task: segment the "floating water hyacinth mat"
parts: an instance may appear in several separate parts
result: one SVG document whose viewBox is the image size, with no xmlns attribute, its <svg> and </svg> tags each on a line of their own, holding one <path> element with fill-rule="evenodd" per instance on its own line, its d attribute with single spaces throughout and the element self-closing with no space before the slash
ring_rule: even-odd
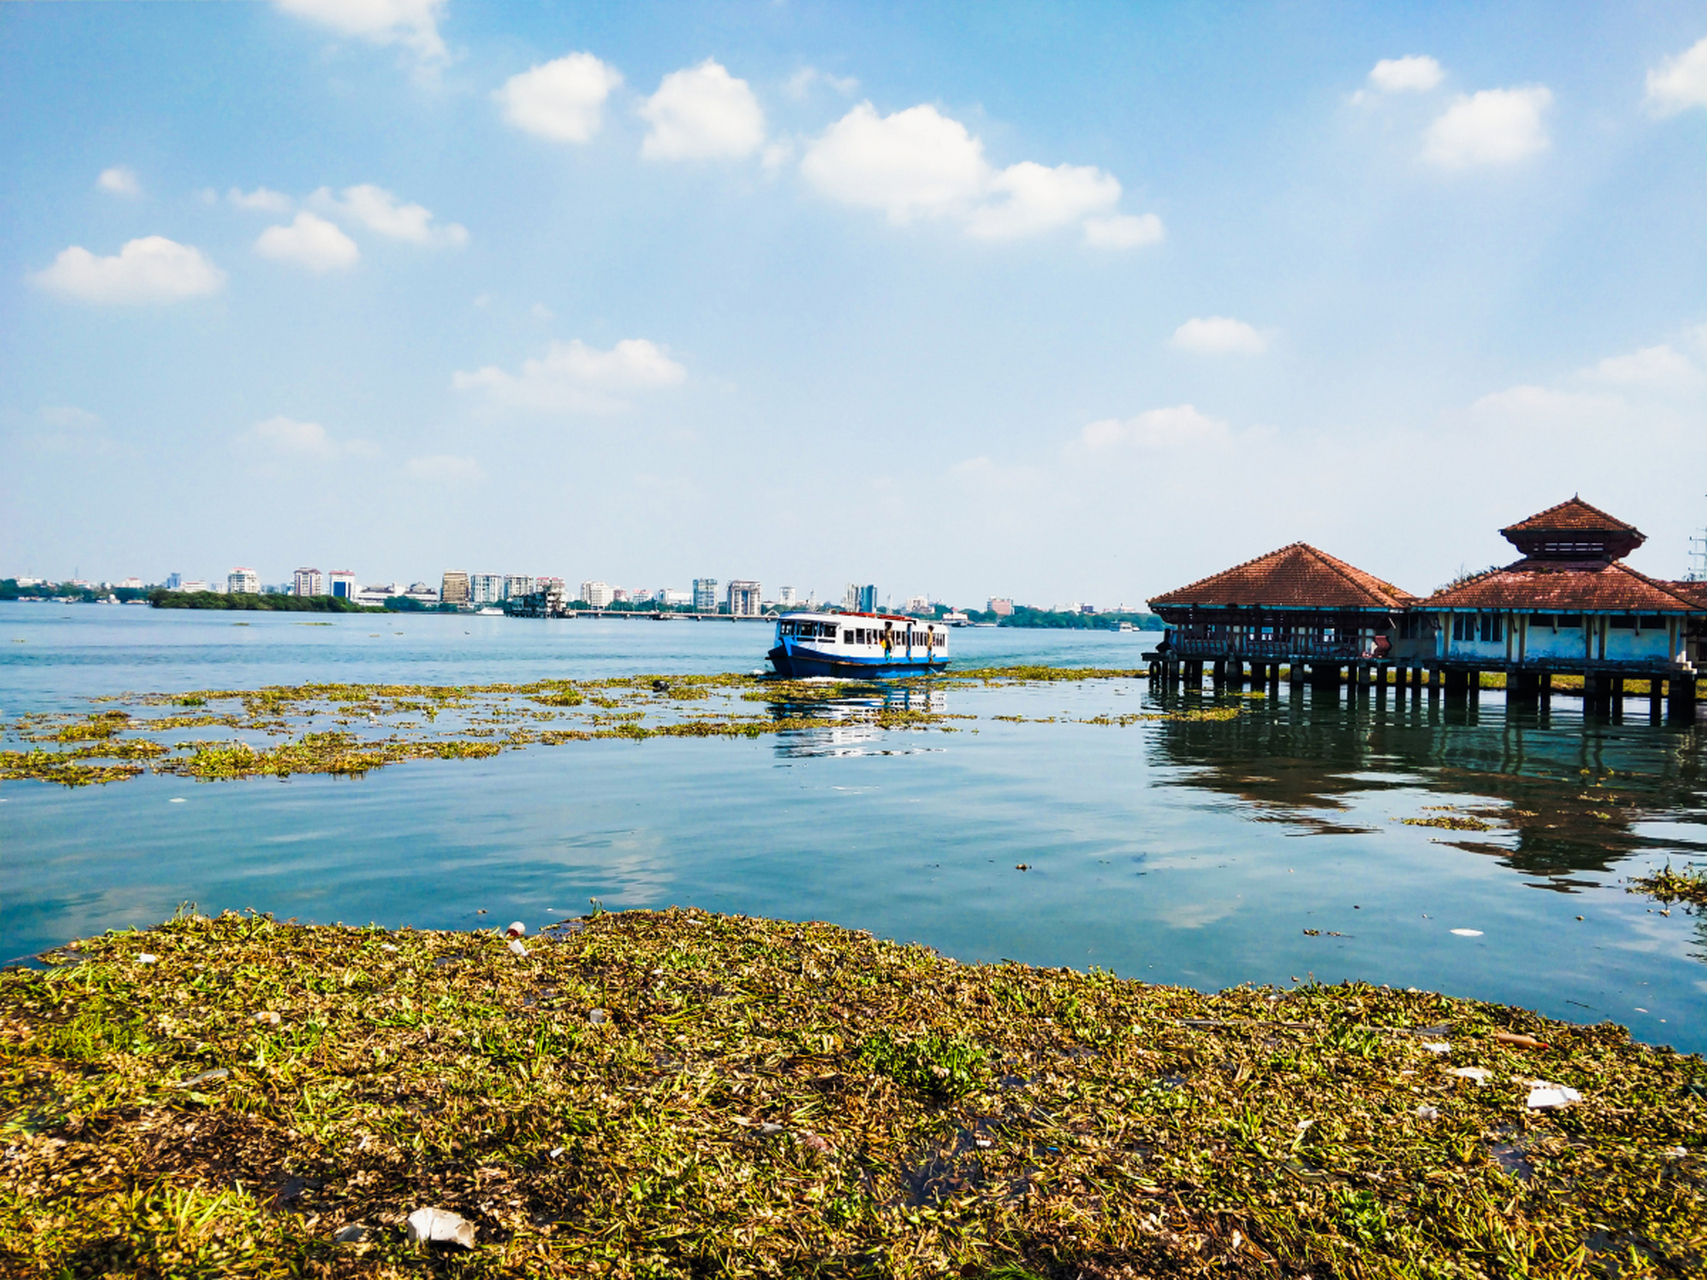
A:
<svg viewBox="0 0 1707 1280">
<path fill-rule="evenodd" d="M 1631 1043 L 1621 1027 L 1559 1024 L 1513 1008 L 1361 985 L 1208 994 L 1022 964 L 973 965 L 822 924 L 795 924 L 674 909 L 599 915 L 513 947 L 495 934 L 294 926 L 258 916 L 182 917 L 153 930 L 105 934 L 51 954 L 52 969 L 0 973 L 0 1275 L 17 1276 L 898 1276 L 1109 1277 L 1203 1275 L 1356 1277 L 1693 1276 L 1707 1268 L 1707 1069 L 1699 1058 Z M 472 1246 L 410 1243 L 408 1218 L 473 1225 Z"/>
<path fill-rule="evenodd" d="M 955 676 L 877 684 L 837 681 L 799 681 L 738 674 L 653 676 L 462 686 L 316 684 L 100 698 L 103 709 L 87 713 L 36 713 L 0 726 L 0 742 L 36 744 L 21 750 L 0 748 L 0 779 L 29 779 L 78 786 L 128 779 L 149 771 L 207 781 L 304 774 L 358 775 L 408 760 L 490 757 L 503 751 L 595 740 L 643 741 L 654 738 L 753 737 L 826 728 L 957 732 L 974 714 L 948 712 L 944 692 L 1031 683 L 1141 678 L 1141 670 L 1029 667 L 983 668 Z M 1060 719 L 1064 722 L 1122 727 L 1148 720 L 1232 719 L 1241 714 L 1238 706 Z M 210 728 L 240 737 L 183 736 Z"/>
</svg>

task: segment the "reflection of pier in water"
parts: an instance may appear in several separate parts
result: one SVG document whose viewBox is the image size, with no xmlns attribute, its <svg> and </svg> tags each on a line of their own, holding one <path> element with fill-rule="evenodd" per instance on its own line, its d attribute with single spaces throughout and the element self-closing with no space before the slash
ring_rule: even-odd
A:
<svg viewBox="0 0 1707 1280">
<path fill-rule="evenodd" d="M 1492 855 L 1519 872 L 1549 878 L 1544 887 L 1569 890 L 1573 872 L 1605 873 L 1641 849 L 1674 849 L 1683 857 L 1707 855 L 1707 827 L 1702 808 L 1704 773 L 1700 730 L 1605 717 L 1566 715 L 1490 693 L 1443 699 L 1412 691 L 1365 687 L 1276 690 L 1272 685 L 1266 697 L 1247 700 L 1248 712 L 1231 721 L 1158 721 L 1152 760 L 1181 770 L 1174 783 L 1239 797 L 1253 808 L 1256 820 L 1291 823 L 1316 833 L 1368 832 L 1374 828 L 1351 813 L 1355 796 L 1402 789 L 1456 798 L 1456 813 L 1490 823 L 1488 832 L 1442 830 L 1438 839 L 1459 849 Z M 1699 825 L 1699 838 L 1661 840 L 1635 832 L 1634 825 L 1667 817 Z M 1218 700 L 1213 696 L 1159 686 L 1146 696 L 1152 704 L 1169 710 Z"/>
<path fill-rule="evenodd" d="M 873 688 L 833 699 L 769 704 L 770 716 L 778 721 L 805 718 L 815 721 L 810 727 L 785 729 L 775 735 L 775 752 L 785 758 L 892 754 L 927 749 L 924 740 L 912 741 L 885 738 L 889 731 L 875 720 L 885 712 L 921 712 L 939 716 L 947 712 L 947 693 L 927 687 L 903 686 L 892 688 Z"/>
</svg>

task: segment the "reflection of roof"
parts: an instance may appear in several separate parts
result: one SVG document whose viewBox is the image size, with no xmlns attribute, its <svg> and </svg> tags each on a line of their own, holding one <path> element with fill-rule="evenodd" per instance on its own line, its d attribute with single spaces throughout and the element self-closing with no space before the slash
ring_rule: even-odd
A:
<svg viewBox="0 0 1707 1280">
<path fill-rule="evenodd" d="M 1560 611 L 1635 610 L 1665 612 L 1685 612 L 1707 608 L 1707 590 L 1698 597 L 1682 593 L 1680 585 L 1651 579 L 1620 562 L 1584 561 L 1521 560 L 1505 568 L 1492 570 L 1436 592 L 1420 604 L 1422 608 L 1530 609 Z"/>
<path fill-rule="evenodd" d="M 1403 609 L 1417 597 L 1300 541 L 1148 601 L 1153 605 L 1260 606 L 1307 609 Z"/>
<path fill-rule="evenodd" d="M 1616 518 L 1577 497 L 1567 500 L 1501 530 L 1503 534 L 1551 531 L 1624 533 L 1639 534 L 1635 527 Z"/>
</svg>

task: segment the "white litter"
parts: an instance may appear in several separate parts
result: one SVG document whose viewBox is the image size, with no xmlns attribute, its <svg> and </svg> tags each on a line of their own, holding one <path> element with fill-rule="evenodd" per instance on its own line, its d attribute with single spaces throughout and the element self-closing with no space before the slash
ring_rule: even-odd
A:
<svg viewBox="0 0 1707 1280">
<path fill-rule="evenodd" d="M 174 797 L 167 802 L 172 803 L 184 803 L 187 801 L 182 797 Z"/>
<path fill-rule="evenodd" d="M 1455 928 L 1449 931 L 1454 935 L 1464 937 L 1477 937 L 1484 936 L 1483 931 L 1465 928 Z"/>
<path fill-rule="evenodd" d="M 1561 1108 L 1581 1100 L 1581 1094 L 1575 1089 L 1541 1080 L 1532 1080 L 1531 1089 L 1525 1105 L 1531 1109 Z"/>
<path fill-rule="evenodd" d="M 518 920 L 513 922 L 507 927 L 506 932 L 507 936 L 514 938 L 519 938 L 524 936 L 526 932 L 526 927 L 524 923 Z"/>
<path fill-rule="evenodd" d="M 1423 1042 L 1421 1047 L 1432 1053 L 1439 1054 L 1450 1054 L 1452 1047 L 1449 1042 L 1441 1041 L 1434 1041 L 1432 1042 Z"/>
<path fill-rule="evenodd" d="M 517 956 L 525 957 L 528 953 L 527 949 L 519 939 L 515 938 L 511 938 L 507 945 L 508 949 Z"/>
<path fill-rule="evenodd" d="M 381 949 L 390 952 L 396 952 L 400 949 L 393 944 L 385 943 L 381 945 Z"/>
<path fill-rule="evenodd" d="M 457 1244 L 464 1248 L 473 1249 L 476 1226 L 452 1211 L 425 1206 L 410 1214 L 407 1219 L 407 1233 L 410 1240 L 416 1243 L 440 1242 Z"/>
<path fill-rule="evenodd" d="M 1470 1080 L 1479 1085 L 1485 1084 L 1494 1075 L 1491 1070 L 1478 1066 L 1465 1067 L 1448 1069 L 1446 1074 Z"/>
<path fill-rule="evenodd" d="M 1417 1107 L 1414 1114 L 1417 1118 L 1432 1121 L 1437 1120 L 1441 1117 L 1438 1109 L 1432 1106 L 1424 1104 Z"/>
<path fill-rule="evenodd" d="M 138 964 L 153 964 L 157 962 L 157 957 L 148 953 L 140 953 L 136 958 Z"/>
</svg>

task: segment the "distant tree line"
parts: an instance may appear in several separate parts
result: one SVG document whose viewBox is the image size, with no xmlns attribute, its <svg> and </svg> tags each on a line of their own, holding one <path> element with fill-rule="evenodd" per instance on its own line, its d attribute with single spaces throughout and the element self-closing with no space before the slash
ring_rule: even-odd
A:
<svg viewBox="0 0 1707 1280">
<path fill-rule="evenodd" d="M 148 588 L 111 587 L 102 589 L 71 583 L 54 583 L 40 582 L 22 586 L 13 578 L 0 579 L 0 601 L 28 599 L 57 599 L 92 603 L 112 597 L 122 601 L 147 598 Z"/>
<path fill-rule="evenodd" d="M 1105 612 L 1092 614 L 1039 609 L 1028 606 L 1015 605 L 1012 615 L 1001 616 L 991 611 L 966 610 L 967 615 L 972 621 L 995 622 L 1004 627 L 1052 629 L 1099 630 L 1117 629 L 1122 622 L 1130 623 L 1139 630 L 1160 631 L 1165 625 L 1159 616 L 1146 612 Z"/>
<path fill-rule="evenodd" d="M 147 594 L 148 601 L 155 608 L 251 611 L 298 611 L 344 613 L 376 612 L 382 609 L 361 605 L 347 598 L 328 595 L 301 596 L 276 593 L 254 594 L 247 593 L 177 592 L 157 588 Z"/>
</svg>

